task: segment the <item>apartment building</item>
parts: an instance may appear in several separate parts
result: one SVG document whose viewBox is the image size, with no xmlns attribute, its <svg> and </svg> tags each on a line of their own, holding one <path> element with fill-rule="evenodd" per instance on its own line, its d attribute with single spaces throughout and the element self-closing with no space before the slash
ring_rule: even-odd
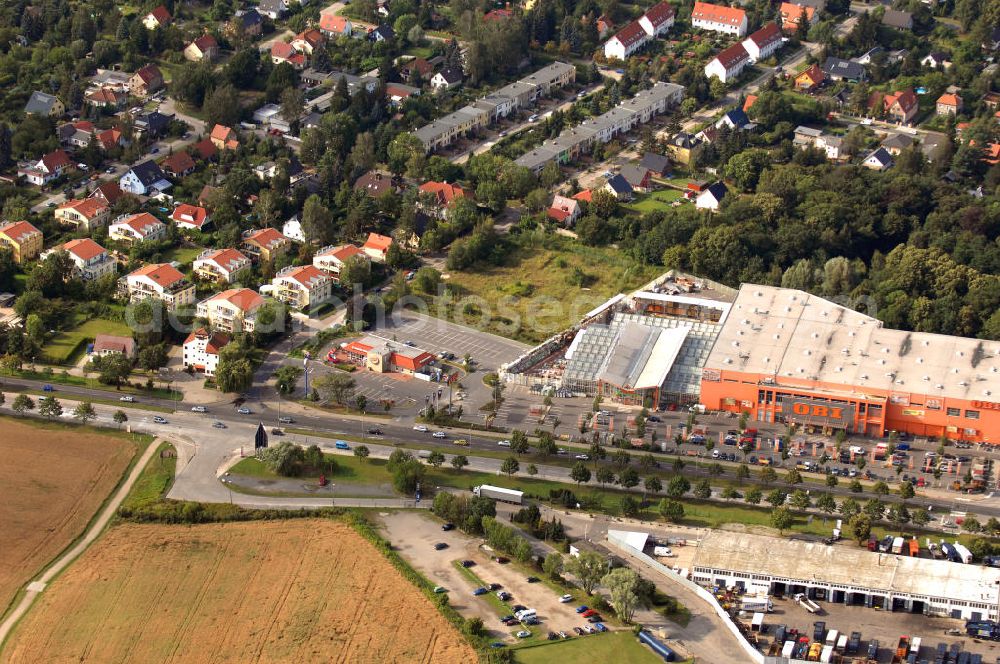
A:
<svg viewBox="0 0 1000 664">
<path fill-rule="evenodd" d="M 277 273 L 269 287 L 262 287 L 262 291 L 266 288 L 271 295 L 280 301 L 293 308 L 303 310 L 330 301 L 333 293 L 332 289 L 334 281 L 329 274 L 313 265 L 286 267 Z"/>
<path fill-rule="evenodd" d="M 120 293 L 133 303 L 149 298 L 163 301 L 168 311 L 175 311 L 180 308 L 194 304 L 195 298 L 195 286 L 186 279 L 184 275 L 170 264 L 162 263 L 147 265 L 132 272 L 120 281 Z"/>
<path fill-rule="evenodd" d="M 264 304 L 265 300 L 259 293 L 247 288 L 238 288 L 224 291 L 203 300 L 197 304 L 197 317 L 207 320 L 212 329 L 228 333 L 253 332 L 255 328 L 257 311 Z"/>
<path fill-rule="evenodd" d="M 204 250 L 193 263 L 193 267 L 195 274 L 204 279 L 230 284 L 237 280 L 251 269 L 252 264 L 249 258 L 239 251 L 231 248 L 216 250 Z"/>
</svg>

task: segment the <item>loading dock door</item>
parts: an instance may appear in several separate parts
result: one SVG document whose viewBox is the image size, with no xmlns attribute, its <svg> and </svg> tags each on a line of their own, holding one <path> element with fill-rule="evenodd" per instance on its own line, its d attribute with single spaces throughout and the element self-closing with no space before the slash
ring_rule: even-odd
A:
<svg viewBox="0 0 1000 664">
<path fill-rule="evenodd" d="M 980 612 L 972 612 L 971 615 L 971 620 L 974 621 L 978 621 L 982 620 L 982 613 Z"/>
<path fill-rule="evenodd" d="M 834 603 L 846 603 L 845 598 L 845 591 L 833 589 L 832 592 L 832 597 L 831 601 Z"/>
<path fill-rule="evenodd" d="M 961 609 L 951 609 L 950 613 L 950 617 L 954 619 L 961 619 Z"/>
<path fill-rule="evenodd" d="M 738 590 L 741 594 L 745 592 L 746 588 L 745 587 L 745 582 L 742 580 L 736 580 L 735 585 Z"/>
<path fill-rule="evenodd" d="M 891 611 L 894 612 L 901 611 L 905 611 L 906 607 L 906 600 L 899 598 L 893 598 L 892 600 Z"/>
<path fill-rule="evenodd" d="M 917 600 L 914 600 L 912 604 L 911 612 L 915 614 L 921 614 L 925 613 L 925 602 Z M 977 614 L 973 614 L 973 620 L 980 620 L 974 616 Z"/>
</svg>

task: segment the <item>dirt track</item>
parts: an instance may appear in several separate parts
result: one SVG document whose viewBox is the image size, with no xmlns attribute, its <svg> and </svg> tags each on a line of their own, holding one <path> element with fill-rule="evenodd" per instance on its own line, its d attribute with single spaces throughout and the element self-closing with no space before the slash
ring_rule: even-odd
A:
<svg viewBox="0 0 1000 664">
<path fill-rule="evenodd" d="M 13 635 L 4 661 L 17 662 L 331 662 L 474 662 L 476 654 L 433 608 L 375 549 L 346 525 L 318 519 L 194 526 L 118 525 L 105 535 L 49 587 Z"/>
<path fill-rule="evenodd" d="M 82 532 L 95 512 L 117 483 L 132 457 L 134 447 L 123 439 L 86 432 L 47 429 L 3 417 L 0 421 L 0 513 L 0 613 L 5 608 L 17 590 Z"/>
</svg>

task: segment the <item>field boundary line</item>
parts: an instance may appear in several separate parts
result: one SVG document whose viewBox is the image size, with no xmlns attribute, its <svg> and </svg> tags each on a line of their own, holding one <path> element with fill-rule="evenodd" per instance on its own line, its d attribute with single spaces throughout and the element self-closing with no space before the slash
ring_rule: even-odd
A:
<svg viewBox="0 0 1000 664">
<path fill-rule="evenodd" d="M 0 625 L 0 651 L 18 621 L 25 615 L 45 586 L 86 550 L 100 535 L 114 516 L 149 461 L 159 448 L 162 439 L 156 438 L 147 447 L 142 455 L 132 468 L 128 476 L 79 540 L 67 551 L 58 558 L 38 577 L 29 582 L 25 593 L 20 602 Z"/>
</svg>

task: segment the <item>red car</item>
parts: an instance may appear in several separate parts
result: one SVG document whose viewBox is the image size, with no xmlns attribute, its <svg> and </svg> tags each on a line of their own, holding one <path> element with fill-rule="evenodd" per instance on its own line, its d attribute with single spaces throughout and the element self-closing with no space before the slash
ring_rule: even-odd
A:
<svg viewBox="0 0 1000 664">
<path fill-rule="evenodd" d="M 587 618 L 594 615 L 598 613 L 599 612 L 594 609 L 588 609 L 588 610 L 582 613 L 582 617 Z"/>
</svg>

